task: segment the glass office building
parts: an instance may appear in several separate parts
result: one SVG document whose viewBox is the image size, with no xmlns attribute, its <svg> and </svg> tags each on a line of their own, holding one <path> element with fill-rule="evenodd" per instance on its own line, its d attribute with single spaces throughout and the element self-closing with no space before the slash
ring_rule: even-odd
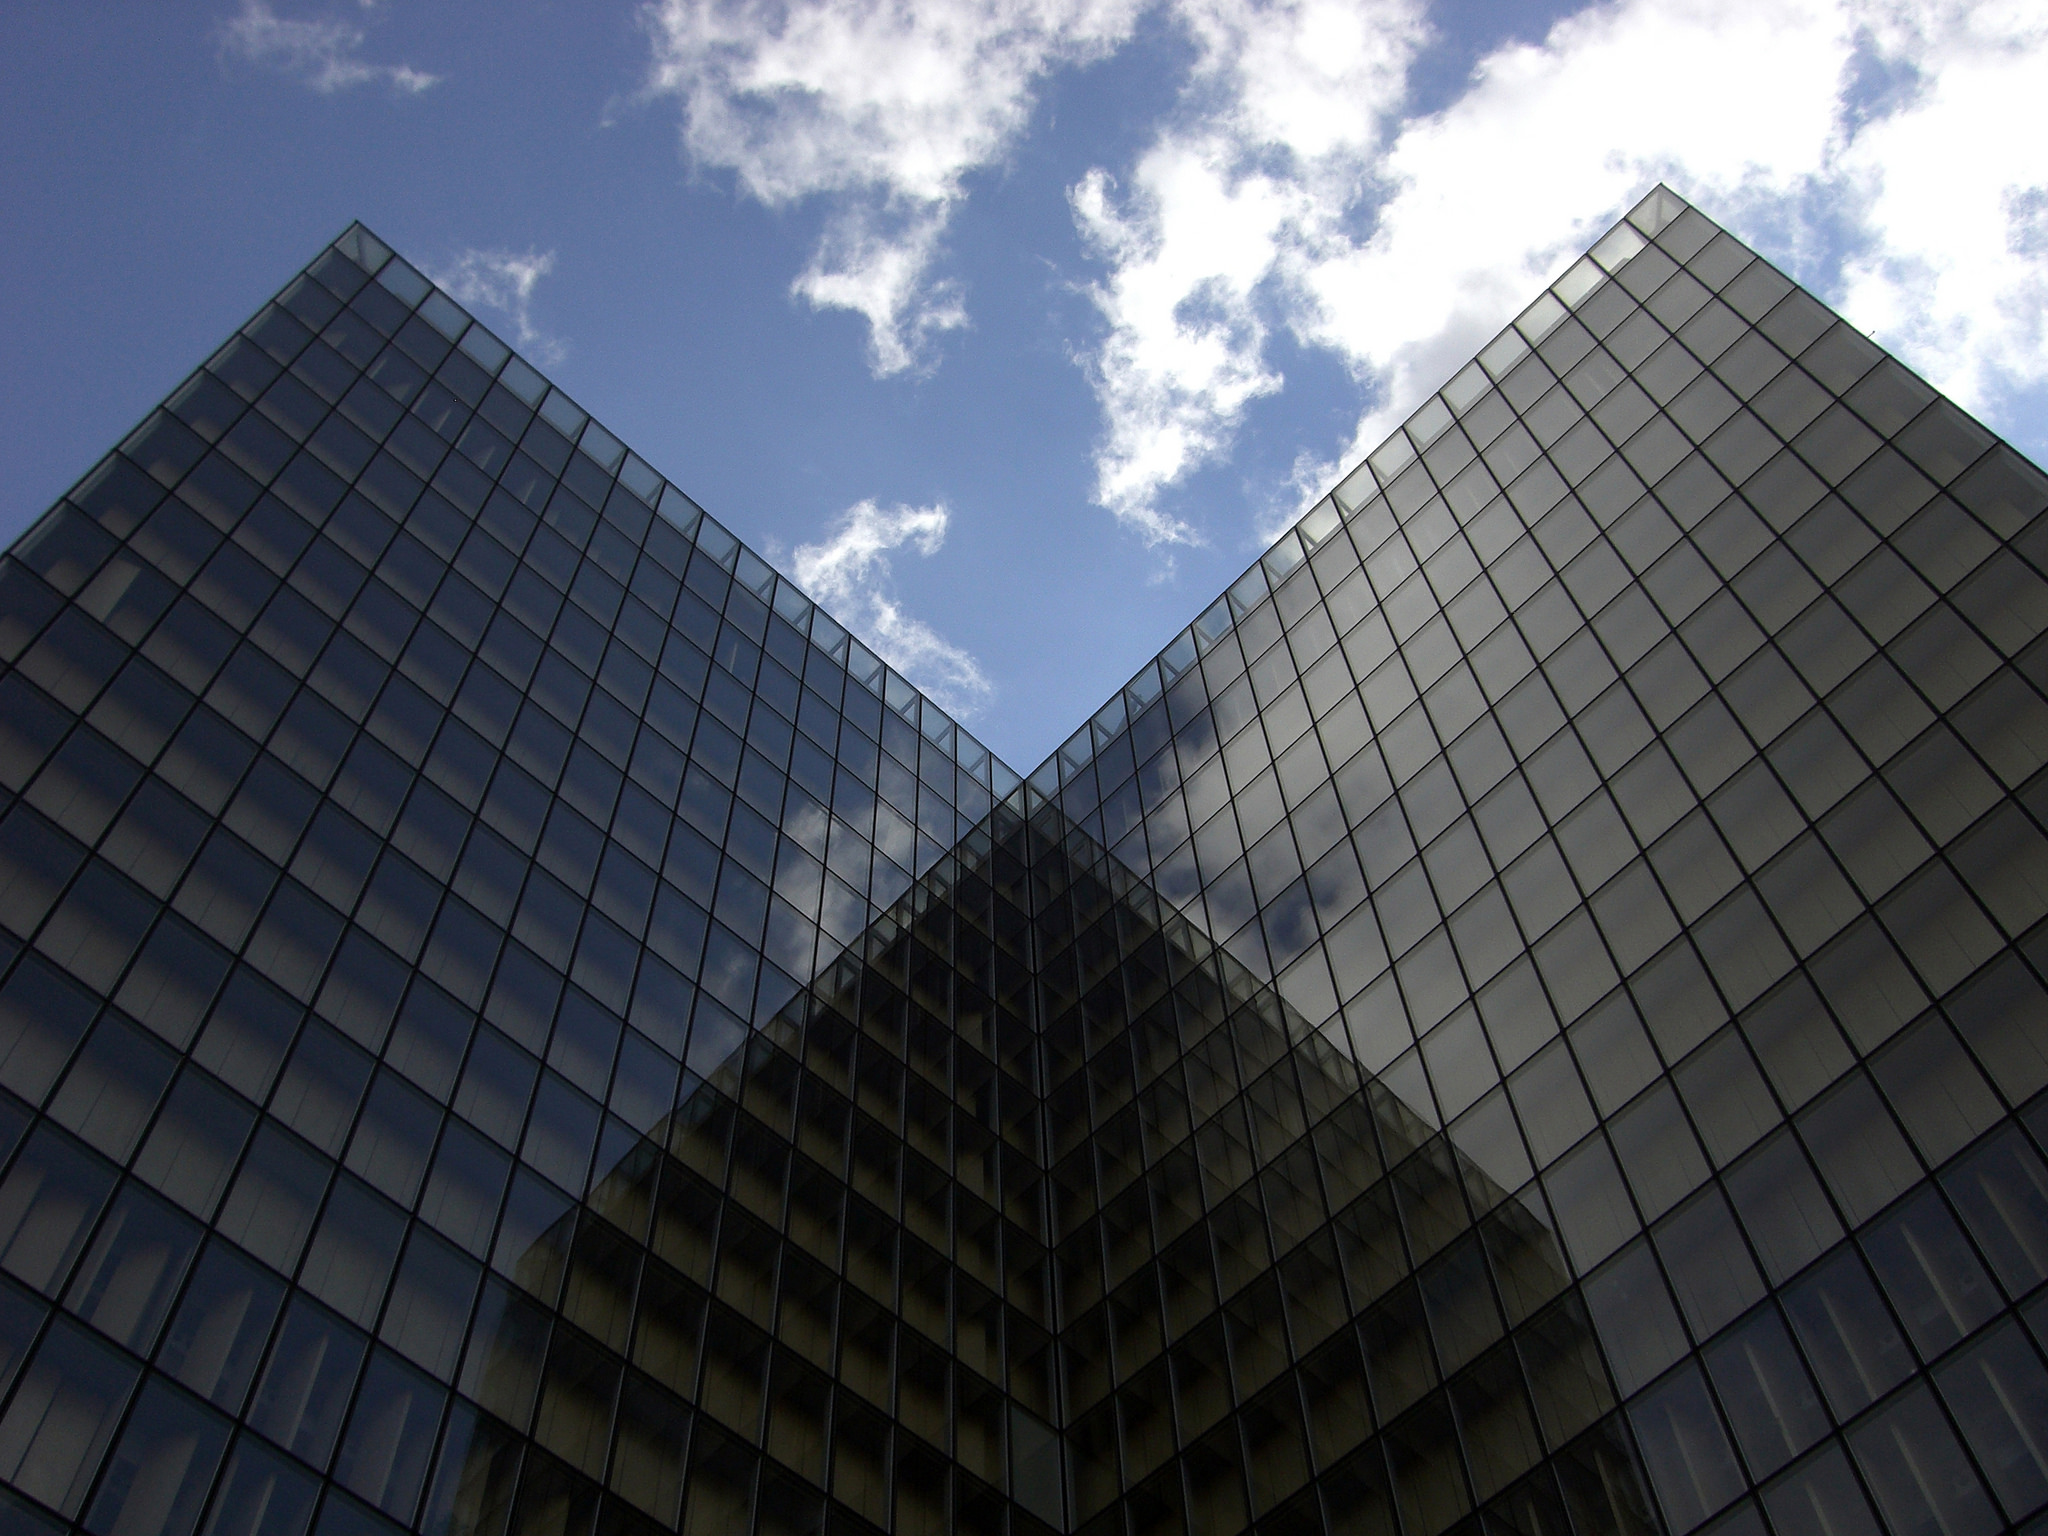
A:
<svg viewBox="0 0 2048 1536">
<path fill-rule="evenodd" d="M 1701 214 L 1659 188 L 1026 779 L 1022 779 L 359 225 L 313 262 L 0 560 L 0 1530 L 127 1536 L 631 1536 L 635 1533 L 1274 1536 L 1995 1536 L 2048 1507 L 2048 637 L 2048 479 Z"/>
</svg>

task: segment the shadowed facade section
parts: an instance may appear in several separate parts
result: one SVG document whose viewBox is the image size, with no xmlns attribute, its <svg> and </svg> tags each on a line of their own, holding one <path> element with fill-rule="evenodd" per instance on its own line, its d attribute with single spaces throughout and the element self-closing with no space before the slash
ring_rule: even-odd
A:
<svg viewBox="0 0 2048 1536">
<path fill-rule="evenodd" d="M 1001 806 L 795 1003 L 781 1012 L 519 1261 L 512 1279 L 531 1299 L 485 1348 L 479 1399 L 510 1423 L 536 1418 L 539 1444 L 599 1480 L 615 1400 L 620 1406 L 610 1485 L 650 1515 L 686 1530 L 723 1530 L 746 1518 L 760 1449 L 771 1459 L 758 1493 L 792 1529 L 816 1523 L 819 1501 L 782 1473 L 795 1469 L 851 1514 L 906 1530 L 947 1530 L 948 1459 L 955 1507 L 1032 1530 L 1098 1524 L 1125 1507 L 1178 1524 L 1198 1500 L 1204 1529 L 1242 1529 L 1257 1512 L 1316 1519 L 1315 1477 L 1365 1531 L 1457 1518 L 1475 1497 L 1536 1530 L 1568 1528 L 1545 1448 L 1568 1446 L 1562 1489 L 1599 1530 L 1650 1530 L 1619 1429 L 1586 1316 L 1547 1228 L 1063 818 L 1044 804 L 1030 817 Z M 514 1501 L 510 1441 L 484 1434 L 459 1480 L 458 1524 L 483 1527 Z M 1483 1481 L 1468 1496 L 1445 1462 L 1462 1438 Z M 564 1321 L 549 1344 L 542 1310 L 559 1304 Z"/>
</svg>

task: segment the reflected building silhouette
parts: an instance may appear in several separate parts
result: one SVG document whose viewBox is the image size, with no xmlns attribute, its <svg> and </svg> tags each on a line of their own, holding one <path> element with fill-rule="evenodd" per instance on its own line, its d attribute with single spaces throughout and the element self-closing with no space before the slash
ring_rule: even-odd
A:
<svg viewBox="0 0 2048 1536">
<path fill-rule="evenodd" d="M 814 983 L 721 1065 L 514 1265 L 512 1281 L 534 1304 L 480 1347 L 479 1400 L 514 1424 L 534 1412 L 539 1446 L 599 1481 L 618 1403 L 609 1485 L 661 1525 L 695 1532 L 741 1529 L 758 1499 L 762 1529 L 1002 1530 L 1017 1530 L 1247 1528 L 1254 1515 L 1319 1530 L 1321 1497 L 1355 1531 L 1440 1531 L 1482 1504 L 1531 1536 L 1573 1529 L 1625 1532 L 1654 1530 L 1584 1310 L 1545 1218 L 1532 1213 L 1046 802 L 1031 813 L 1002 805 Z M 526 1506 L 574 1497 L 546 1479 L 515 1494 L 510 1443 L 485 1437 L 451 1475 L 447 1528 L 475 1531 L 558 1521 Z"/>
</svg>

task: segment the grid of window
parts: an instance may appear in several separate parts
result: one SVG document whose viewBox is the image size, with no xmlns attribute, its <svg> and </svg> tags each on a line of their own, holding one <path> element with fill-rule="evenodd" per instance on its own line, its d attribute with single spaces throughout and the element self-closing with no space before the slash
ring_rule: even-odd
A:
<svg viewBox="0 0 2048 1536">
<path fill-rule="evenodd" d="M 321 1530 L 416 1516 L 441 1436 L 454 1446 L 494 1390 L 488 1352 L 463 1347 L 470 1320 L 510 1307 L 544 1235 L 795 993 L 1018 782 L 989 753 L 359 226 L 283 292 L 0 561 L 0 1141 L 0 1269 L 5 1271 L 0 1477 L 43 1510 L 98 1530 L 300 1530 L 330 1476 Z"/>
<path fill-rule="evenodd" d="M 1091 1533 L 1162 1530 L 1438 1532 L 1480 1507 L 1519 1529 L 1609 1535 L 1653 1531 L 1589 1322 L 1547 1224 L 1265 987 L 1047 805 L 1034 822 L 1065 848 L 1039 885 L 1066 898 L 1038 919 L 1050 936 L 1041 980 L 1050 1168 L 1074 1529 Z"/>
<path fill-rule="evenodd" d="M 2047 1505 L 2048 975 L 2048 480 L 1737 243 L 1660 188 L 1025 782 L 362 228 L 351 228 L 0 561 L 0 1521 L 10 1529 L 266 1536 L 892 1532 L 1604 1536 L 1999 1532 Z"/>
<path fill-rule="evenodd" d="M 450 1444 L 464 1528 L 485 1512 L 596 1497 L 603 1478 L 629 1501 L 683 1530 L 813 1530 L 828 1516 L 843 1529 L 1019 1531 L 1198 1525 L 1320 1528 L 1323 1511 L 1425 1524 L 1481 1501 L 1520 1520 L 1606 1533 L 1651 1530 L 1587 1320 L 1549 1233 L 1485 1176 L 1065 822 L 1045 805 L 1029 819 L 1004 806 L 806 994 L 749 1043 L 519 1262 L 523 1299 L 473 1338 L 490 1440 Z M 1455 1478 L 1458 1435 L 1485 1472 L 1471 1494 Z M 509 1426 L 529 1423 L 542 1450 L 511 1451 Z M 1507 1285 L 1503 1317 L 1488 1273 Z"/>
<path fill-rule="evenodd" d="M 1716 1517 L 1791 1532 L 1852 1529 L 1992 1531 L 2048 1502 L 2039 1282 L 2048 1276 L 2048 1172 L 2028 1134 L 2048 1133 L 2048 996 L 2042 990 L 2048 859 L 2048 641 L 2048 481 L 1697 212 L 1662 190 L 1607 236 L 1030 780 L 1247 964 L 1559 1235 L 1599 1334 L 1670 1529 Z"/>
</svg>

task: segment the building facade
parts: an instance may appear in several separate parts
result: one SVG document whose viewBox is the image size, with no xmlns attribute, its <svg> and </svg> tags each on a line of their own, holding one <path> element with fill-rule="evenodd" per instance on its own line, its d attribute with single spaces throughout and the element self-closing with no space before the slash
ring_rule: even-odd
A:
<svg viewBox="0 0 2048 1536">
<path fill-rule="evenodd" d="M 1658 188 L 1039 768 L 1022 779 L 360 225 L 329 247 L 0 561 L 0 1529 L 121 1536 L 630 1536 L 643 1532 L 1468 1536 L 1995 1536 L 2048 1507 L 2048 838 L 2048 479 L 1709 220 Z"/>
</svg>

